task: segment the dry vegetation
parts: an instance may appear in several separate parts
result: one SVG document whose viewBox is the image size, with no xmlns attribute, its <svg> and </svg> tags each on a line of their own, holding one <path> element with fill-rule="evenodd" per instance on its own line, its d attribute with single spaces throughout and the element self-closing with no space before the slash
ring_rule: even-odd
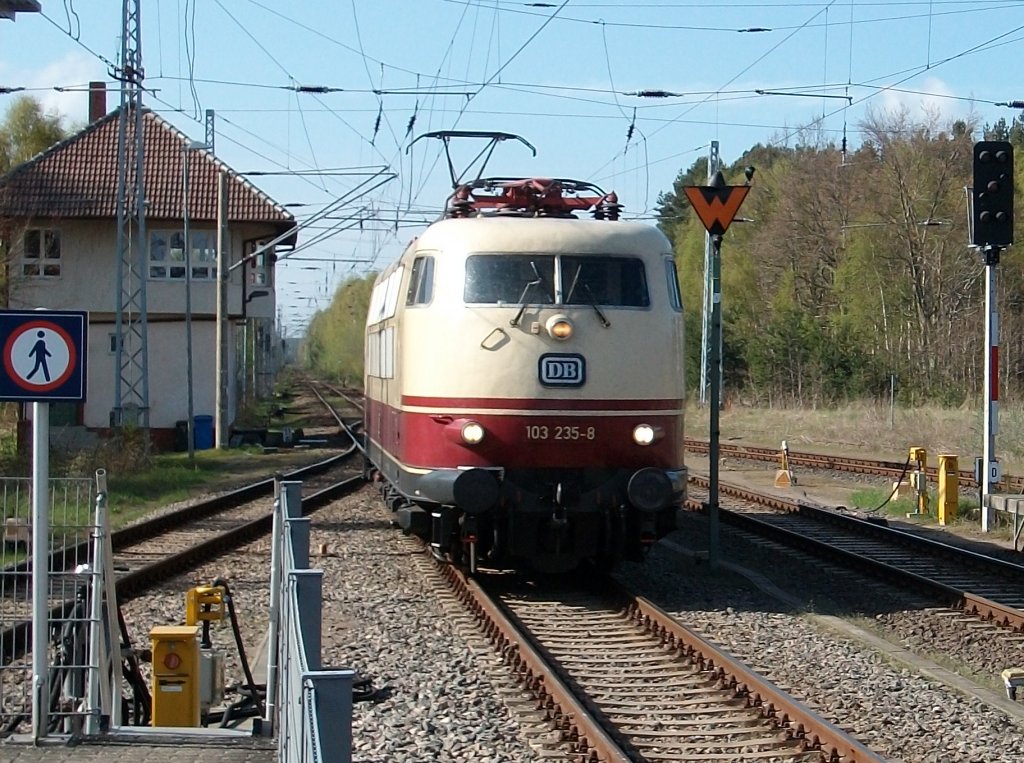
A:
<svg viewBox="0 0 1024 763">
<path fill-rule="evenodd" d="M 819 452 L 881 458 L 896 461 L 904 461 L 911 446 L 926 447 L 931 460 L 931 454 L 950 453 L 960 456 L 960 468 L 972 468 L 974 458 L 981 455 L 983 443 L 983 405 L 979 402 L 976 407 L 944 408 L 936 407 L 896 408 L 891 415 L 889 405 L 858 403 L 833 409 L 751 408 L 735 405 L 728 405 L 720 414 L 721 442 L 743 442 L 768 447 L 777 446 L 785 439 L 791 450 Z M 995 450 L 1005 473 L 1024 474 L 1024 405 L 1003 405 L 999 413 L 999 428 Z M 692 404 L 688 411 L 687 430 L 689 437 L 708 438 L 708 411 Z"/>
</svg>

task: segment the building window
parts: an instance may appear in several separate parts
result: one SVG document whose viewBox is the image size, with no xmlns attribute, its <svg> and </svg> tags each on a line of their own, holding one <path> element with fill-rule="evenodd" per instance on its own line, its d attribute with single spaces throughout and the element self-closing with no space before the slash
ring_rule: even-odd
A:
<svg viewBox="0 0 1024 763">
<path fill-rule="evenodd" d="M 23 242 L 23 254 L 22 275 L 30 277 L 46 277 L 50 278 L 61 277 L 61 242 L 60 231 L 55 229 L 41 229 L 33 228 L 25 231 Z"/>
<path fill-rule="evenodd" d="M 276 254 L 273 246 L 248 259 L 247 269 L 249 274 L 249 283 L 256 287 L 268 287 L 273 285 L 274 264 L 276 260 Z M 249 257 L 260 247 L 266 246 L 267 241 L 262 240 L 246 242 L 244 256 Z"/>
<path fill-rule="evenodd" d="M 186 276 L 184 235 L 181 230 L 151 230 L 149 236 L 149 278 L 155 280 L 184 280 Z M 216 280 L 216 244 L 214 231 L 196 230 L 190 231 L 192 279 L 203 280 Z"/>
</svg>

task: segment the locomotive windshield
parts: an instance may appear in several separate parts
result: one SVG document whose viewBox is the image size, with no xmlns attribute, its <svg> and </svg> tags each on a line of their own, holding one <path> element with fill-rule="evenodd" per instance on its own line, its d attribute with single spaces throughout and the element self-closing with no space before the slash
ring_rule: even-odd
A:
<svg viewBox="0 0 1024 763">
<path fill-rule="evenodd" d="M 519 305 L 526 302 L 537 305 L 595 305 L 615 307 L 649 307 L 649 298 L 643 262 L 637 258 L 593 255 L 536 255 L 480 254 L 467 257 L 464 299 L 467 303 Z"/>
</svg>

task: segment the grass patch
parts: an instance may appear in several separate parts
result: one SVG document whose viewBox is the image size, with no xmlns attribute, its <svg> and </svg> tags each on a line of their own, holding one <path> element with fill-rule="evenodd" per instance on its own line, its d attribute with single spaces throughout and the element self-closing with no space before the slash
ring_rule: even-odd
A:
<svg viewBox="0 0 1024 763">
<path fill-rule="evenodd" d="M 895 498 L 887 501 L 893 491 L 883 488 L 867 488 L 853 492 L 849 499 L 855 508 L 871 511 L 876 510 L 888 516 L 902 517 L 918 510 L 918 503 L 916 499 L 908 498 Z M 976 519 L 979 511 L 978 501 L 967 498 L 961 498 L 958 503 L 957 514 L 958 519 Z M 930 489 L 926 502 L 928 517 L 935 518 L 937 498 L 934 489 Z"/>
<path fill-rule="evenodd" d="M 915 512 L 918 508 L 916 500 L 904 498 L 897 498 L 887 501 L 891 494 L 891 490 L 872 488 L 867 488 L 851 493 L 850 498 L 851 508 L 855 508 L 868 511 L 877 511 L 885 516 L 904 517 L 908 513 Z"/>
<path fill-rule="evenodd" d="M 112 511 L 120 511 L 132 505 L 149 505 L 156 502 L 171 502 L 187 498 L 194 488 L 200 487 L 220 476 L 221 460 L 209 457 L 206 451 L 197 451 L 194 464 L 189 464 L 187 454 L 160 455 L 153 458 L 152 467 L 143 470 L 127 473 L 111 473 L 108 478 L 109 504 Z"/>
</svg>

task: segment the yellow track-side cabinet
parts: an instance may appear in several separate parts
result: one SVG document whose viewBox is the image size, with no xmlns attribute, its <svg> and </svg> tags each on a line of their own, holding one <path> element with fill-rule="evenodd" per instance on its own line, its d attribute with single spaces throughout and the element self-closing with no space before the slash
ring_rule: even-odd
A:
<svg viewBox="0 0 1024 763">
<path fill-rule="evenodd" d="M 198 683 L 199 661 L 198 628 L 194 626 L 159 626 L 151 629 L 153 678 L 152 707 L 152 725 L 168 727 L 198 727 L 200 723 L 200 712 Z"/>
<path fill-rule="evenodd" d="M 951 454 L 940 454 L 938 469 L 938 494 L 937 517 L 940 525 L 945 525 L 956 520 L 958 512 L 959 494 L 959 477 L 958 456 Z"/>
</svg>

